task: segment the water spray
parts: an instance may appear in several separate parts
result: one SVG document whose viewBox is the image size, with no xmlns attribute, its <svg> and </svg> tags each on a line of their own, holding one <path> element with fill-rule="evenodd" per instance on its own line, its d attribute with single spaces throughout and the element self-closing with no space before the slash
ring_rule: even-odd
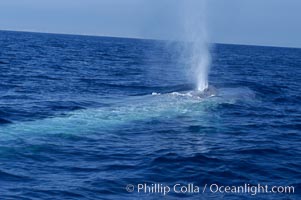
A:
<svg viewBox="0 0 301 200">
<path fill-rule="evenodd" d="M 186 39 L 189 43 L 188 51 L 190 52 L 191 56 L 191 60 L 190 64 L 194 81 L 195 81 L 196 89 L 199 92 L 204 92 L 209 89 L 208 79 L 209 69 L 210 71 L 211 58 L 209 48 L 207 31 L 206 20 L 206 0 L 191 0 L 183 2 L 186 8 L 184 13 L 185 25 L 185 35 Z"/>
</svg>

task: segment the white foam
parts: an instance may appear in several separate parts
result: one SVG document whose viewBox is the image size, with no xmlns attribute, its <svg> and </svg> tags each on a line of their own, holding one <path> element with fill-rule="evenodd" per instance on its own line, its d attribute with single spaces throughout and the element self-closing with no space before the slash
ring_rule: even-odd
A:
<svg viewBox="0 0 301 200">
<path fill-rule="evenodd" d="M 160 95 L 161 95 L 161 93 L 153 92 L 152 94 L 153 96 Z"/>
</svg>

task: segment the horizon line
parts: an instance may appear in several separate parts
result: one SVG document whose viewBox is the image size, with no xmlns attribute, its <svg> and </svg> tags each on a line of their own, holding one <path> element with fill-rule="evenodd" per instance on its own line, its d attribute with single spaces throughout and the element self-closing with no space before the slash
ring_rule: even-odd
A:
<svg viewBox="0 0 301 200">
<path fill-rule="evenodd" d="M 17 32 L 24 33 L 43 34 L 63 35 L 70 36 L 74 36 L 93 37 L 99 37 L 114 38 L 129 39 L 144 40 L 163 41 L 169 41 L 180 42 L 180 40 L 161 39 L 157 38 L 146 38 L 138 37 L 120 36 L 100 35 L 75 33 L 71 33 L 55 32 L 46 32 L 30 30 L 14 30 L 4 29 L 0 29 L 0 31 L 5 32 Z M 208 44 L 223 45 L 229 45 L 252 46 L 263 47 L 282 48 L 301 49 L 301 47 L 293 46 L 280 46 L 272 45 L 256 44 L 236 43 L 221 42 L 215 41 L 217 42 L 211 42 Z"/>
</svg>

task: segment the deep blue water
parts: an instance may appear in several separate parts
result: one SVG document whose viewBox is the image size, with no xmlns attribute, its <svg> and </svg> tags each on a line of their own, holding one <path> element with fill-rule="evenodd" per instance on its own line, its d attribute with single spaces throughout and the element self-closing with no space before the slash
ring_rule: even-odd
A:
<svg viewBox="0 0 301 200">
<path fill-rule="evenodd" d="M 145 40 L 14 32 L 0 32 L 0 199 L 8 200 L 47 199 L 176 199 L 180 198 L 193 199 L 301 199 L 301 93 L 301 49 L 217 44 L 212 47 L 213 61 L 210 76 L 210 84 L 217 89 L 217 96 L 201 99 L 185 95 L 186 91 L 193 90 L 194 86 L 187 72 L 189 56 L 181 54 L 181 45 L 169 42 Z M 141 183 L 158 183 L 170 186 L 178 183 L 184 185 L 190 183 L 199 186 L 202 190 L 205 184 L 216 184 L 230 186 L 266 184 L 270 186 L 295 186 L 295 194 L 229 194 L 213 193 L 208 190 L 199 194 L 182 194 L 170 193 L 164 197 L 160 194 L 128 193 L 125 188 L 127 184 L 137 185 Z"/>
</svg>

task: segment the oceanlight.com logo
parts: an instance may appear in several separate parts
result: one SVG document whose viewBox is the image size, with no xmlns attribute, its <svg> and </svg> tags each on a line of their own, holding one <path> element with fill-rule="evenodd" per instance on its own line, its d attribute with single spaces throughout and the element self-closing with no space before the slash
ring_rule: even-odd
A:
<svg viewBox="0 0 301 200">
<path fill-rule="evenodd" d="M 199 186 L 193 183 L 189 184 L 179 184 L 169 185 L 158 183 L 149 184 L 147 183 L 142 184 L 128 184 L 126 187 L 126 191 L 130 193 L 136 192 L 140 194 L 160 194 L 165 196 L 171 193 L 178 194 L 186 194 L 190 195 L 197 194 L 211 193 L 218 194 L 216 193 L 225 194 L 249 194 L 253 196 L 260 194 L 295 194 L 295 186 L 273 186 L 257 184 L 257 185 L 246 184 L 238 186 L 228 186 L 216 184 L 206 184 L 203 186 Z"/>
</svg>

